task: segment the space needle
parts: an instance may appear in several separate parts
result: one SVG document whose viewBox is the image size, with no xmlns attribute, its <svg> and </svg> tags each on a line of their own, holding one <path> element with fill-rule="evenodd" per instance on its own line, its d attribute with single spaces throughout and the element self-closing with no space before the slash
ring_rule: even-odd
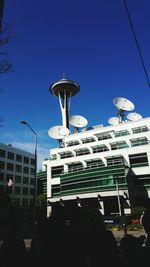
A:
<svg viewBox="0 0 150 267">
<path fill-rule="evenodd" d="M 51 84 L 49 88 L 49 90 L 54 96 L 58 97 L 61 110 L 62 116 L 62 126 L 63 126 L 69 129 L 69 114 L 71 98 L 73 96 L 79 92 L 80 88 L 79 84 L 74 81 L 66 79 L 62 79 L 58 81 Z"/>
</svg>

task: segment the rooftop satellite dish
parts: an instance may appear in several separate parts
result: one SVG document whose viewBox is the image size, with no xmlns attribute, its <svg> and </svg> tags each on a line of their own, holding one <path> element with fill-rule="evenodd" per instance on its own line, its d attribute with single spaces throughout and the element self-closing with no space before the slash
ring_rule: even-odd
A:
<svg viewBox="0 0 150 267">
<path fill-rule="evenodd" d="M 114 104 L 119 110 L 130 111 L 134 109 L 134 104 L 129 100 L 123 97 L 117 97 L 113 99 L 113 102 Z"/>
<path fill-rule="evenodd" d="M 88 123 L 87 119 L 82 116 L 78 115 L 72 115 L 74 116 L 70 116 L 69 119 L 69 124 L 75 127 L 75 128 L 79 128 L 86 127 Z"/>
<path fill-rule="evenodd" d="M 123 97 L 117 97 L 113 99 L 113 101 L 114 105 L 118 108 L 118 112 L 117 114 L 119 119 L 119 123 L 122 123 L 124 115 L 124 111 L 130 111 L 134 109 L 134 104 L 129 100 Z"/>
<path fill-rule="evenodd" d="M 108 123 L 111 125 L 118 125 L 119 123 L 119 118 L 117 117 L 111 117 L 108 119 Z"/>
<path fill-rule="evenodd" d="M 140 114 L 139 114 L 135 112 L 132 112 L 127 115 L 127 119 L 131 121 L 137 121 L 143 118 L 142 117 Z"/>
<path fill-rule="evenodd" d="M 69 129 L 63 126 L 61 126 L 57 125 L 59 126 L 54 126 L 49 129 L 48 131 L 48 135 L 53 138 L 56 139 L 62 139 L 69 135 Z"/>
</svg>

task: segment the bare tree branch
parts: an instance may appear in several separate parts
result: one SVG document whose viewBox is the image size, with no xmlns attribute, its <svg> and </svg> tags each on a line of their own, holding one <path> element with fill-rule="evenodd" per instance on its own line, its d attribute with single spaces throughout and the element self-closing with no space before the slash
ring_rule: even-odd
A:
<svg viewBox="0 0 150 267">
<path fill-rule="evenodd" d="M 5 23 L 2 28 L 2 29 L 0 33 L 0 45 L 5 45 L 9 43 L 11 39 L 14 39 L 12 38 L 16 37 L 16 33 L 14 31 L 13 33 L 12 26 L 12 25 L 8 23 Z"/>
<path fill-rule="evenodd" d="M 6 23 L 5 23 L 1 29 L 0 34 L 0 74 L 2 74 L 6 73 L 10 71 L 12 71 L 13 64 L 7 59 L 6 60 L 6 56 L 9 54 L 7 52 L 1 49 L 1 47 L 3 47 L 9 43 L 15 36 L 16 38 L 16 34 L 13 32 L 12 27 L 10 24 Z"/>
<path fill-rule="evenodd" d="M 5 73 L 9 71 L 12 71 L 12 67 L 13 67 L 12 63 L 11 63 L 7 60 L 3 59 L 5 60 L 0 61 L 0 74 Z"/>
</svg>

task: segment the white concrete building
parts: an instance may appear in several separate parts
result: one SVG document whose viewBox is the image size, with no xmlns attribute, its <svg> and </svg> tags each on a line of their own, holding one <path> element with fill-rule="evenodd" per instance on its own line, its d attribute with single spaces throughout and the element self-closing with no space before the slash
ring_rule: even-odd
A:
<svg viewBox="0 0 150 267">
<path fill-rule="evenodd" d="M 43 166 L 47 172 L 47 199 L 49 204 L 47 209 L 49 217 L 52 204 L 58 201 L 80 205 L 90 204 L 93 200 L 100 202 L 100 206 L 102 213 L 108 215 L 121 212 L 130 213 L 130 208 L 143 205 L 143 201 L 150 196 L 150 117 L 142 118 L 137 121 L 128 121 L 113 125 L 95 127 L 91 129 L 72 133 L 63 138 L 61 146 L 50 150 L 50 159 L 43 162 Z"/>
</svg>

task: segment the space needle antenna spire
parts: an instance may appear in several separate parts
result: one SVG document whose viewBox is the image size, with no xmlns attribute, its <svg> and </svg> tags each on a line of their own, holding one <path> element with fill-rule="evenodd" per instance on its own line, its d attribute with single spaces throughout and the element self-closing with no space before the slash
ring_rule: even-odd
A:
<svg viewBox="0 0 150 267">
<path fill-rule="evenodd" d="M 80 88 L 79 84 L 74 81 L 64 78 L 65 74 L 63 71 L 63 79 L 60 80 L 51 84 L 49 88 L 49 90 L 54 96 L 58 97 L 61 111 L 62 115 L 62 126 L 63 126 L 69 129 L 69 115 L 71 98 L 76 94 L 79 92 Z"/>
</svg>

